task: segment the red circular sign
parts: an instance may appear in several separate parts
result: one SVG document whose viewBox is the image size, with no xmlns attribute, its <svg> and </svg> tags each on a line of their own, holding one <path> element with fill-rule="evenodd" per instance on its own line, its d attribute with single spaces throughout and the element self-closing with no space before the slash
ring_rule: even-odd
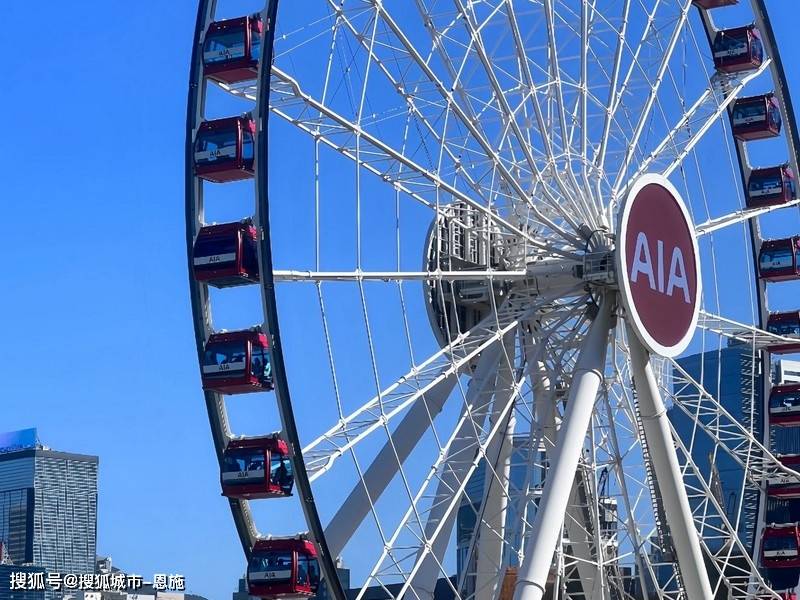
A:
<svg viewBox="0 0 800 600">
<path fill-rule="evenodd" d="M 691 219 L 679 194 L 666 178 L 659 175 L 646 175 L 636 182 L 630 192 L 623 207 L 617 239 L 618 247 L 617 265 L 620 282 L 620 289 L 628 320 L 643 343 L 653 352 L 666 356 L 675 356 L 684 350 L 690 341 L 697 323 L 701 285 L 698 249 Z"/>
</svg>

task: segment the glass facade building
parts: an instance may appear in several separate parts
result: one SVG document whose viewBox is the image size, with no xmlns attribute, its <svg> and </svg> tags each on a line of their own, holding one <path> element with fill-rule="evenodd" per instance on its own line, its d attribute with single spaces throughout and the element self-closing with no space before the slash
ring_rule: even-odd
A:
<svg viewBox="0 0 800 600">
<path fill-rule="evenodd" d="M 753 356 L 751 346 L 744 344 L 732 344 L 727 347 L 681 358 L 678 363 L 690 377 L 701 384 L 705 390 L 712 394 L 733 417 L 752 431 L 757 439 L 762 439 L 763 417 L 763 387 L 758 358 Z M 759 493 L 757 489 L 746 489 L 742 498 L 744 472 L 740 465 L 724 450 L 715 448 L 711 438 L 700 432 L 693 439 L 694 421 L 677 407 L 669 407 L 668 415 L 678 435 L 688 447 L 693 438 L 692 458 L 706 480 L 714 482 L 712 489 L 730 521 L 736 523 L 741 505 L 742 512 L 739 522 L 739 534 L 746 547 L 752 547 L 758 509 Z M 680 372 L 674 370 L 674 392 L 679 398 L 681 394 L 696 395 L 698 390 L 691 384 L 686 385 Z"/>
<path fill-rule="evenodd" d="M 98 457 L 58 452 L 38 447 L 0 453 L 0 541 L 7 549 L 8 557 L 14 565 L 35 565 L 49 571 L 64 573 L 94 573 L 95 567 L 97 520 L 97 487 Z"/>
</svg>

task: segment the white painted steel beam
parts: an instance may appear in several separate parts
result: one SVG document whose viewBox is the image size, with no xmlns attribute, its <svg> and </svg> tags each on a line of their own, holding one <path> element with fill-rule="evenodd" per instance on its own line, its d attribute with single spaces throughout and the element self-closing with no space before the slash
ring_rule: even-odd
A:
<svg viewBox="0 0 800 600">
<path fill-rule="evenodd" d="M 430 426 L 432 421 L 441 411 L 445 402 L 450 395 L 456 383 L 456 377 L 441 380 L 425 393 L 421 400 L 414 403 L 391 434 L 391 439 L 387 441 L 353 488 L 326 528 L 325 533 L 329 549 L 333 556 L 339 556 L 352 536 L 368 514 L 372 506 L 381 496 L 387 487 Z M 483 352 L 479 361 L 497 362 L 499 352 L 499 344 L 495 344 Z"/>
<path fill-rule="evenodd" d="M 627 326 L 632 372 L 645 438 L 650 455 L 677 559 L 688 600 L 704 600 L 714 597 L 706 569 L 700 543 L 676 453 L 666 409 L 660 394 L 648 353 L 631 328 Z"/>
<path fill-rule="evenodd" d="M 593 542 L 586 533 L 592 529 L 592 523 L 588 523 L 588 516 L 581 506 L 586 504 L 584 495 L 579 492 L 578 487 L 586 473 L 580 469 L 575 475 L 565 516 L 565 530 L 570 543 L 572 553 L 577 562 L 576 567 L 584 594 L 583 597 L 587 600 L 601 597 L 600 579 L 596 561 L 593 555 Z M 537 423 L 545 452 L 552 457 L 557 436 L 555 408 L 557 399 L 543 363 L 537 361 L 528 367 L 533 382 L 536 407 Z M 589 482 L 585 480 L 584 485 L 588 486 Z"/>
<path fill-rule="evenodd" d="M 564 519 L 582 450 L 593 411 L 598 390 L 603 380 L 608 342 L 608 334 L 611 324 L 611 298 L 605 297 L 584 341 L 574 372 L 568 398 L 566 411 L 552 456 L 540 503 L 526 548 L 523 563 L 520 568 L 514 592 L 514 600 L 542 600 L 555 549 L 561 538 Z"/>
</svg>

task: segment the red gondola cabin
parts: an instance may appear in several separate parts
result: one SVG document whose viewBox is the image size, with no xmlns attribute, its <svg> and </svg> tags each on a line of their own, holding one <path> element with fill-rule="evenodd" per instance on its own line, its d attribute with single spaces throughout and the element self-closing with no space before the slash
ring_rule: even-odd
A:
<svg viewBox="0 0 800 600">
<path fill-rule="evenodd" d="M 195 140 L 195 172 L 197 176 L 208 181 L 219 183 L 253 178 L 254 149 L 256 125 L 251 119 L 243 117 L 232 117 L 216 120 L 203 122 L 198 129 Z"/>
<path fill-rule="evenodd" d="M 226 224 L 207 226 L 200 229 L 193 247 L 193 272 L 196 280 L 205 282 L 209 285 L 219 288 L 250 284 L 259 281 L 259 270 L 257 254 L 257 229 L 247 222 L 239 222 Z"/>
<path fill-rule="evenodd" d="M 780 205 L 796 199 L 796 183 L 792 170 L 786 165 L 752 170 L 748 182 L 748 191 L 746 204 L 748 208 L 756 208 L 766 206 Z"/>
<path fill-rule="evenodd" d="M 738 4 L 738 0 L 693 0 L 693 4 L 699 8 L 710 9 L 722 7 L 730 6 Z"/>
<path fill-rule="evenodd" d="M 790 384 L 774 386 L 770 392 L 769 405 L 770 425 L 783 426 L 796 426 L 800 425 L 800 384 Z"/>
<path fill-rule="evenodd" d="M 255 331 L 247 330 L 243 331 L 211 334 L 205 346 L 202 368 L 202 377 L 203 389 L 225 394 L 233 394 L 273 390 L 273 381 L 271 371 L 270 349 L 267 335 Z"/>
<path fill-rule="evenodd" d="M 798 338 L 798 343 L 779 343 L 770 345 L 768 349 L 770 352 L 778 354 L 795 352 L 800 350 L 800 312 L 796 311 L 782 313 L 773 313 L 769 315 L 767 325 L 768 332 L 784 337 L 794 338 Z"/>
<path fill-rule="evenodd" d="M 800 251 L 800 236 L 795 236 L 790 238 L 764 241 L 759 252 L 759 272 L 762 280 L 774 282 L 786 281 L 800 278 L 800 267 L 798 267 L 798 255 Z"/>
<path fill-rule="evenodd" d="M 288 597 L 306 597 L 315 595 L 320 579 L 316 549 L 312 543 L 306 540 L 294 539 L 275 539 L 271 540 L 258 540 L 254 545 L 247 571 L 248 590 L 250 595 L 266 599 L 272 599 Z"/>
<path fill-rule="evenodd" d="M 776 498 L 787 499 L 795 499 L 800 498 L 800 483 L 796 478 L 781 474 L 770 478 L 768 488 L 767 488 L 769 496 Z M 795 471 L 800 470 L 800 455 L 795 454 L 789 455 L 781 455 L 778 457 L 781 463 L 788 468 Z"/>
<path fill-rule="evenodd" d="M 762 541 L 762 566 L 766 568 L 795 568 L 800 566 L 800 527 L 796 524 L 768 526 L 764 529 Z"/>
<path fill-rule="evenodd" d="M 782 125 L 781 111 L 777 98 L 771 93 L 769 94 L 739 99 L 734 104 L 732 115 L 733 129 L 734 136 L 741 141 L 747 141 L 775 137 L 780 134 Z"/>
<path fill-rule="evenodd" d="M 262 27 L 260 15 L 255 15 L 214 22 L 210 24 L 206 32 L 203 50 L 204 75 L 208 78 L 222 83 L 229 84 L 255 79 L 258 72 L 258 62 L 260 58 Z"/>
<path fill-rule="evenodd" d="M 753 26 L 748 26 L 718 31 L 713 42 L 713 53 L 716 70 L 727 73 L 734 73 L 756 69 L 762 64 L 764 56 L 764 49 L 758 29 Z"/>
<path fill-rule="evenodd" d="M 292 491 L 294 481 L 287 443 L 276 436 L 235 439 L 230 441 L 224 451 L 221 475 L 222 494 L 229 498 L 260 499 L 290 496 Z"/>
</svg>

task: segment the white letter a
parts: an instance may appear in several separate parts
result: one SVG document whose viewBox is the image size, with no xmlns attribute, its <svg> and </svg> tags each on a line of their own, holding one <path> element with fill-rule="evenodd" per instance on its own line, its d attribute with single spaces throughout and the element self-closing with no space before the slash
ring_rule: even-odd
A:
<svg viewBox="0 0 800 600">
<path fill-rule="evenodd" d="M 674 288 L 678 288 L 683 289 L 684 299 L 687 304 L 690 304 L 688 281 L 687 281 L 683 256 L 680 248 L 675 247 L 672 254 L 667 290 L 667 295 L 672 296 Z"/>
<path fill-rule="evenodd" d="M 649 280 L 650 289 L 656 290 L 655 278 L 647 238 L 644 232 L 639 232 L 636 242 L 634 253 L 634 259 L 631 271 L 630 279 L 632 283 L 637 282 L 640 273 L 646 274 Z"/>
</svg>

